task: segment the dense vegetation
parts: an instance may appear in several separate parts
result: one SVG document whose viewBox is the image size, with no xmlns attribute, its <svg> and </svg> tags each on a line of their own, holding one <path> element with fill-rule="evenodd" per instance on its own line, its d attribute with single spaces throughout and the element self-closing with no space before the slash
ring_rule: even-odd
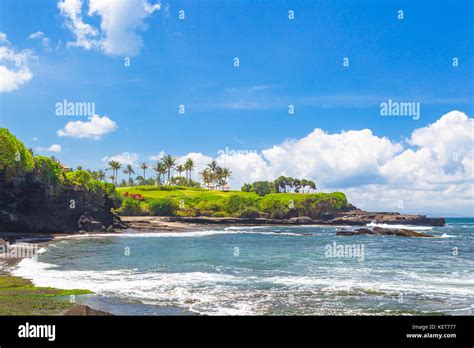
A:
<svg viewBox="0 0 474 348">
<path fill-rule="evenodd" d="M 206 216 L 221 217 L 225 216 L 242 217 L 253 217 L 286 218 L 300 216 L 318 217 L 322 214 L 341 210 L 348 206 L 347 200 L 344 194 L 340 192 L 328 193 L 271 193 L 261 196 L 254 192 L 234 191 L 216 191 L 199 188 L 193 188 L 177 186 L 136 186 L 116 189 L 124 196 L 122 207 L 118 211 L 124 215 L 168 215 L 191 216 Z"/>
<path fill-rule="evenodd" d="M 295 179 L 291 177 L 280 176 L 272 182 L 268 181 L 258 181 L 251 184 L 246 183 L 242 186 L 241 190 L 245 192 L 254 192 L 261 196 L 271 193 L 284 193 L 291 192 L 300 193 L 310 192 L 310 190 L 315 191 L 316 189 L 316 185 L 313 180 L 305 179 Z"/>
<path fill-rule="evenodd" d="M 48 197 L 52 200 L 59 196 L 66 190 L 81 190 L 89 192 L 91 197 L 97 196 L 98 201 L 106 196 L 113 200 L 117 207 L 120 206 L 121 197 L 116 193 L 114 185 L 94 178 L 91 172 L 79 169 L 74 171 L 66 172 L 63 165 L 53 157 L 37 156 L 33 155 L 33 151 L 29 149 L 5 128 L 0 128 L 0 183 L 4 186 L 9 185 L 13 182 L 21 182 L 22 184 L 18 186 L 36 185 L 33 187 L 40 187 Z M 1 196 L 0 205 L 9 205 L 14 209 L 15 201 L 4 202 L 5 197 Z"/>
<path fill-rule="evenodd" d="M 229 191 L 227 181 L 232 173 L 226 168 L 221 167 L 213 160 L 206 169 L 200 173 L 204 188 L 191 178 L 195 165 L 191 159 L 187 159 L 183 164 L 179 164 L 174 156 L 166 155 L 152 167 L 156 174 L 154 178 L 146 178 L 148 163 L 140 163 L 143 176 L 132 179 L 135 169 L 129 164 L 124 169 L 124 174 L 128 175 L 128 184 L 144 183 L 146 185 L 115 188 L 119 171 L 122 167 L 121 163 L 112 160 L 109 164 L 112 174 L 108 178 L 113 182 L 108 184 L 105 171 L 91 171 L 80 168 L 65 171 L 65 166 L 55 159 L 43 156 L 36 156 L 5 129 L 0 129 L 0 138 L 2 142 L 0 149 L 0 179 L 6 182 L 18 180 L 40 183 L 50 199 L 61 196 L 64 191 L 87 191 L 87 200 L 100 202 L 105 197 L 112 199 L 112 205 L 121 215 L 194 216 L 208 216 L 219 217 L 228 216 L 254 218 L 258 217 L 277 218 L 288 218 L 302 216 L 317 218 L 324 214 L 345 209 L 348 205 L 345 195 L 339 192 L 329 193 L 314 193 L 316 186 L 312 180 L 281 176 L 273 181 L 260 181 L 244 185 L 241 191 Z"/>
</svg>

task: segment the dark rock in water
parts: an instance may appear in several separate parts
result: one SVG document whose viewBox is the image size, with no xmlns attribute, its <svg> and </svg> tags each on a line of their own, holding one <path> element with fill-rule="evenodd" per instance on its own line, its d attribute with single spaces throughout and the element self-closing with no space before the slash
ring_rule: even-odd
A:
<svg viewBox="0 0 474 348">
<path fill-rule="evenodd" d="M 393 224 L 419 225 L 428 226 L 445 226 L 445 219 L 441 218 L 429 218 L 424 215 L 419 215 L 403 214 L 392 212 L 368 212 L 360 210 L 351 210 L 349 211 L 339 212 L 333 213 L 333 219 L 329 220 L 330 224 L 349 225 L 366 225 L 374 221 L 378 223 Z"/>
<path fill-rule="evenodd" d="M 76 305 L 65 312 L 63 315 L 68 316 L 111 316 L 112 314 L 105 312 L 93 309 L 88 306 L 84 305 Z"/>
<path fill-rule="evenodd" d="M 427 234 L 405 229 L 391 229 L 376 227 L 375 226 L 372 230 L 365 228 L 358 229 L 353 231 L 349 231 L 345 230 L 336 232 L 336 235 L 342 236 L 365 235 L 373 235 L 392 236 L 415 237 L 424 237 L 429 238 L 434 236 Z"/>
</svg>

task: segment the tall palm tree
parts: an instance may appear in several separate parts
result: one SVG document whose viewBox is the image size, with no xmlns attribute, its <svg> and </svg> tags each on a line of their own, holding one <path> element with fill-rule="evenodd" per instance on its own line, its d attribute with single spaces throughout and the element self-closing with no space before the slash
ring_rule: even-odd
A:
<svg viewBox="0 0 474 348">
<path fill-rule="evenodd" d="M 156 171 L 157 177 L 157 183 L 162 183 L 162 176 L 164 177 L 165 172 L 166 174 L 167 169 L 163 162 L 162 161 L 158 161 L 153 167 L 152 169 L 155 171 Z"/>
<path fill-rule="evenodd" d="M 200 173 L 199 174 L 201 175 L 204 185 L 205 186 L 209 189 L 211 181 L 212 181 L 211 172 L 208 168 L 207 168 Z"/>
<path fill-rule="evenodd" d="M 108 163 L 108 164 L 111 168 L 113 171 L 113 175 L 115 180 L 115 184 L 117 184 L 118 171 L 121 167 L 121 163 L 117 161 L 113 160 Z"/>
<path fill-rule="evenodd" d="M 171 156 L 172 155 L 167 155 L 163 158 L 163 162 L 167 169 L 168 175 L 167 181 L 169 185 L 170 181 L 171 169 L 176 165 L 177 159 Z"/>
<path fill-rule="evenodd" d="M 227 168 L 223 168 L 221 172 L 222 187 L 223 186 L 225 186 L 227 184 L 227 180 L 232 177 L 231 176 L 232 172 Z"/>
<path fill-rule="evenodd" d="M 185 169 L 184 165 L 179 164 L 181 165 L 176 166 L 176 171 L 177 171 L 179 176 L 181 176 L 181 173 L 185 171 Z"/>
<path fill-rule="evenodd" d="M 207 166 L 212 172 L 216 172 L 219 166 L 218 165 L 216 161 L 214 160 L 210 162 Z"/>
<path fill-rule="evenodd" d="M 131 180 L 131 174 L 134 174 L 135 173 L 133 167 L 129 164 L 128 163 L 126 167 L 123 171 L 124 174 L 128 174 L 128 181 L 130 184 Z"/>
<path fill-rule="evenodd" d="M 194 161 L 190 158 L 188 158 L 185 163 L 184 165 L 186 172 L 188 181 L 189 180 L 191 180 L 191 175 L 193 168 L 194 170 L 195 165 Z"/>
<path fill-rule="evenodd" d="M 102 170 L 100 170 L 97 172 L 97 176 L 98 180 L 103 181 L 104 181 L 106 177 L 106 173 Z"/>
<path fill-rule="evenodd" d="M 146 180 L 146 171 L 148 168 L 149 167 L 147 163 L 145 162 L 141 163 L 140 162 L 140 167 L 143 171 L 143 179 Z"/>
</svg>

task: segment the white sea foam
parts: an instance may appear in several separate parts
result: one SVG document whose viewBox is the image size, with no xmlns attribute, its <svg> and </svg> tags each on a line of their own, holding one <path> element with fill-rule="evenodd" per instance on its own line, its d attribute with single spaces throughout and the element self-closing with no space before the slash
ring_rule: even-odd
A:
<svg viewBox="0 0 474 348">
<path fill-rule="evenodd" d="M 432 230 L 433 228 L 434 227 L 428 226 L 417 226 L 409 225 L 397 224 L 393 224 L 377 223 L 373 221 L 365 226 L 370 227 L 378 227 L 390 229 L 400 229 L 419 230 Z"/>
<path fill-rule="evenodd" d="M 302 233 L 292 232 L 280 232 L 276 231 L 274 232 L 268 231 L 238 230 L 199 230 L 201 231 L 179 232 L 135 232 L 113 233 L 88 233 L 73 235 L 67 235 L 56 238 L 65 240 L 70 239 L 79 239 L 100 238 L 113 237 L 136 238 L 169 238 L 192 237 L 203 237 L 215 235 L 249 234 L 276 235 L 298 236 L 302 236 Z"/>
<path fill-rule="evenodd" d="M 277 275 L 264 277 L 246 276 L 207 272 L 188 272 L 174 273 L 140 272 L 136 269 L 124 269 L 101 271 L 67 271 L 59 270 L 58 266 L 33 259 L 23 259 L 12 272 L 15 276 L 29 278 L 36 286 L 48 286 L 65 289 L 88 289 L 98 294 L 137 300 L 146 304 L 163 305 L 179 305 L 197 313 L 213 315 L 244 315 L 261 314 L 266 308 L 265 301 L 271 301 L 272 296 L 282 297 L 292 293 L 297 297 L 298 291 L 313 292 L 318 299 L 320 293 L 329 294 L 344 291 L 376 291 L 392 293 L 416 293 L 422 296 L 474 296 L 474 279 L 470 277 L 461 277 L 455 274 L 442 277 L 430 276 L 413 272 L 394 271 L 391 277 L 382 280 L 378 274 L 369 268 L 358 270 L 348 268 L 327 270 L 326 274 L 315 276 Z"/>
<path fill-rule="evenodd" d="M 446 233 L 443 233 L 440 238 L 455 238 L 458 237 L 454 235 L 450 235 Z"/>
</svg>

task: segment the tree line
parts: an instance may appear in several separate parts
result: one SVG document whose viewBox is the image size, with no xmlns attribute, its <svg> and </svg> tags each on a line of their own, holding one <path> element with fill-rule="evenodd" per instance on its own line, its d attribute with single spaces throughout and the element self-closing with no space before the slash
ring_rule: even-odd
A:
<svg viewBox="0 0 474 348">
<path fill-rule="evenodd" d="M 254 192 L 261 196 L 271 193 L 285 193 L 289 192 L 300 193 L 307 193 L 316 191 L 317 188 L 315 183 L 313 180 L 305 179 L 297 179 L 290 177 L 284 176 L 280 176 L 272 182 L 270 181 L 258 181 L 251 184 L 246 183 L 242 186 L 241 191 L 248 192 Z"/>
</svg>

